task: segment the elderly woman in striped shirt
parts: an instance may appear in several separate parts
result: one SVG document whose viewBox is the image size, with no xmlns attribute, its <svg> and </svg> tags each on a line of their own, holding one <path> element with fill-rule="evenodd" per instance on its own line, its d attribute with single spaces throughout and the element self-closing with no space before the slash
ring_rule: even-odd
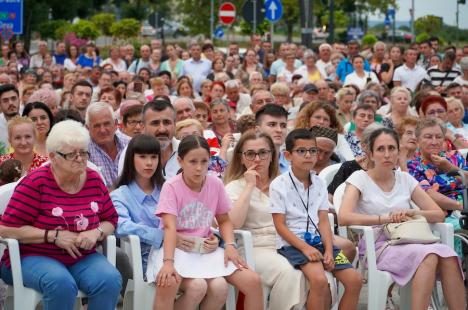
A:
<svg viewBox="0 0 468 310">
<path fill-rule="evenodd" d="M 118 271 L 108 262 L 104 256 L 95 252 L 96 244 L 114 231 L 118 216 L 103 182 L 97 172 L 86 167 L 88 156 L 89 133 L 80 123 L 70 120 L 57 123 L 52 129 L 46 141 L 46 148 L 50 159 L 50 163 L 33 171 L 20 181 L 2 217 L 0 224 L 0 236 L 19 239 L 24 285 L 42 293 L 44 309 L 73 309 L 78 290 L 83 291 L 88 297 L 88 309 L 115 309 L 121 285 L 121 277 Z M 8 251 L 1 260 L 0 276 L 8 284 L 12 285 L 12 274 Z"/>
</svg>

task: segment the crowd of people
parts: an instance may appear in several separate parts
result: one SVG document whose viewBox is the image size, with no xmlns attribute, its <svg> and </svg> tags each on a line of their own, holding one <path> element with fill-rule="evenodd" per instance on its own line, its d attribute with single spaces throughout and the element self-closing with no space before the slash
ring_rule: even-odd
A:
<svg viewBox="0 0 468 310">
<path fill-rule="evenodd" d="M 228 283 L 239 289 L 238 304 L 247 309 L 262 309 L 266 301 L 269 309 L 328 309 L 332 302 L 328 271 L 345 287 L 338 309 L 357 309 L 363 278 L 351 263 L 366 252 L 363 246 L 335 234 L 328 220 L 336 187 L 347 184 L 337 221 L 341 225 L 365 225 L 380 229 L 382 225 L 407 221 L 419 214 L 431 223 L 446 222 L 458 229 L 465 185 L 455 173 L 468 174 L 468 163 L 459 150 L 468 148 L 468 46 L 441 48 L 436 37 L 418 44 L 388 46 L 380 41 L 369 47 L 352 40 L 346 43 L 321 44 L 314 49 L 292 43 L 281 42 L 277 49 L 258 35 L 253 35 L 245 51 L 235 42 L 223 49 L 210 42 L 189 42 L 187 48 L 153 39 L 136 53 L 133 45 L 111 46 L 105 56 L 92 41 L 81 47 L 58 41 L 50 51 L 47 41 L 38 42 L 38 52 L 30 57 L 21 41 L 0 46 L 0 184 L 18 183 L 0 220 L 0 236 L 19 239 L 24 285 L 42 293 L 44 309 L 72 309 L 79 289 L 87 295 L 88 309 L 114 309 L 131 275 L 132 266 L 124 252 L 118 249 L 116 269 L 95 248 L 108 234 L 139 236 L 145 280 L 156 285 L 154 309 L 221 309 L 228 295 Z M 412 281 L 412 309 L 428 309 L 437 274 L 440 278 L 449 309 L 466 309 L 461 244 L 456 243 L 454 249 L 442 244 L 407 244 L 387 246 L 385 235 L 380 234 L 376 243 L 378 268 L 389 272 L 397 285 L 404 286 Z M 255 270 L 249 268 L 242 257 L 243 245 L 235 243 L 234 228 L 252 233 Z M 1 260 L 0 279 L 13 285 L 8 250 Z M 342 163 L 331 184 L 327 184 L 317 175 L 330 165 Z M 386 309 L 395 308 L 389 291 Z M 419 208 L 409 207 L 412 200 Z"/>
</svg>

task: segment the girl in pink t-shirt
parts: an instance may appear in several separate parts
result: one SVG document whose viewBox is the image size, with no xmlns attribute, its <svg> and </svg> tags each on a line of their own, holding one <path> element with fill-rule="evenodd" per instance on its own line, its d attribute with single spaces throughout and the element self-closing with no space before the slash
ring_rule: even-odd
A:
<svg viewBox="0 0 468 310">
<path fill-rule="evenodd" d="M 205 139 L 197 136 L 188 136 L 181 141 L 178 150 L 178 160 L 183 172 L 164 183 L 156 213 L 162 220 L 165 236 L 162 250 L 152 250 L 148 264 L 147 275 L 148 281 L 155 282 L 157 287 L 154 304 L 154 309 L 172 309 L 181 278 L 190 278 L 205 279 L 208 291 L 216 290 L 225 283 L 223 277 L 246 296 L 244 305 L 244 309 L 263 309 L 263 295 L 260 277 L 254 272 L 247 268 L 237 251 L 234 240 L 233 227 L 228 215 L 231 205 L 230 200 L 225 191 L 223 184 L 217 177 L 207 175 L 208 167 L 210 160 L 210 149 Z M 216 218 L 222 236 L 225 241 L 225 249 L 219 248 L 214 252 L 206 254 L 204 250 L 204 238 L 210 237 L 211 231 L 210 226 Z M 191 252 L 186 252 L 176 248 L 176 236 L 178 232 L 194 237 L 195 245 Z M 211 309 L 221 308 L 225 300 L 219 300 L 219 296 L 213 296 L 209 300 L 203 299 L 202 305 Z"/>
</svg>

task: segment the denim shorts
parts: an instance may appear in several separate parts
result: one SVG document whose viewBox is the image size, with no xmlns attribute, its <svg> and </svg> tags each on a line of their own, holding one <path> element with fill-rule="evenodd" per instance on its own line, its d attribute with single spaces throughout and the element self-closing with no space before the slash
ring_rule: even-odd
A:
<svg viewBox="0 0 468 310">
<path fill-rule="evenodd" d="M 298 269 L 302 266 L 310 262 L 308 258 L 299 250 L 292 246 L 285 246 L 277 250 L 277 252 L 286 258 L 294 268 Z M 342 250 L 335 246 L 333 246 L 333 252 L 335 264 L 335 270 L 341 270 L 354 267 L 352 265 L 347 258 L 343 253 Z M 313 246 L 323 254 L 324 252 L 324 247 L 322 243 Z"/>
</svg>

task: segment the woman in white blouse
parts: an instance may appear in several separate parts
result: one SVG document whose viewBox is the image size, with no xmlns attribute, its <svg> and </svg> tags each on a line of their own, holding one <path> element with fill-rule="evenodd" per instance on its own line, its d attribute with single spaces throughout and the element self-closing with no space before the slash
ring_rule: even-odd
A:
<svg viewBox="0 0 468 310">
<path fill-rule="evenodd" d="M 370 82 L 374 82 L 379 83 L 378 79 L 374 72 L 364 71 L 364 57 L 360 55 L 357 55 L 352 58 L 352 64 L 355 71 L 347 75 L 344 82 L 344 85 L 348 85 L 353 84 L 359 87 L 360 90 L 364 90 L 366 84 Z"/>
</svg>

